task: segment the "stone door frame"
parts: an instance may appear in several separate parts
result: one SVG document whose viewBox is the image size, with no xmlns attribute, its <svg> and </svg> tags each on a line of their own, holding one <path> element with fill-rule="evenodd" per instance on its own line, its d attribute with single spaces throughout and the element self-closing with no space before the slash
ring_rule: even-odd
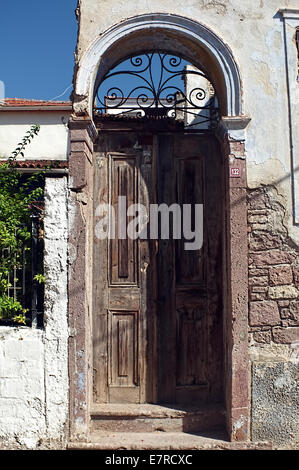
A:
<svg viewBox="0 0 299 470">
<path fill-rule="evenodd" d="M 90 406 L 92 391 L 92 256 L 93 230 L 93 151 L 97 136 L 97 131 L 91 117 L 92 113 L 93 90 L 99 79 L 98 71 L 106 72 L 101 65 L 101 60 L 105 54 L 105 63 L 108 67 L 117 60 L 116 54 L 118 41 L 129 35 L 137 41 L 146 36 L 149 26 L 157 31 L 155 38 L 159 41 L 159 31 L 170 38 L 176 49 L 181 43 L 185 56 L 187 43 L 192 61 L 196 63 L 196 49 L 201 50 L 207 65 L 218 67 L 215 79 L 223 117 L 218 126 L 216 134 L 222 146 L 224 167 L 225 205 L 225 247 L 224 299 L 224 375 L 227 424 L 227 431 L 231 441 L 243 441 L 249 439 L 249 371 L 248 348 L 248 266 L 245 139 L 245 129 L 250 119 L 242 113 L 241 81 L 238 68 L 229 49 L 212 31 L 195 21 L 173 15 L 154 14 L 138 16 L 113 27 L 92 44 L 81 61 L 75 82 L 74 113 L 70 121 L 69 216 L 69 324 L 70 331 L 69 350 L 70 401 L 69 420 L 69 441 L 89 441 Z M 134 39 L 129 43 L 134 46 Z"/>
</svg>

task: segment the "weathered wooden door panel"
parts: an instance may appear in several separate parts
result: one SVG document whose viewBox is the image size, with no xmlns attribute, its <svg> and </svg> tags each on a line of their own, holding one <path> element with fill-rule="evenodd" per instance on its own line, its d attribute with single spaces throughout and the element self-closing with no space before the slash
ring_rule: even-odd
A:
<svg viewBox="0 0 299 470">
<path fill-rule="evenodd" d="M 140 300 L 139 289 L 129 290 L 131 299 L 136 307 L 136 311 L 129 311 L 130 307 L 127 297 L 123 296 L 119 311 L 110 310 L 115 303 L 116 294 L 113 288 L 115 286 L 125 287 L 138 286 L 138 260 L 137 241 L 127 237 L 126 229 L 128 221 L 126 215 L 128 206 L 138 203 L 138 170 L 139 154 L 133 155 L 125 153 L 115 153 L 111 152 L 108 157 L 109 161 L 109 174 L 108 185 L 110 185 L 110 202 L 114 215 L 114 237 L 108 240 L 109 270 L 109 293 L 108 302 L 109 306 L 108 319 L 108 389 L 109 402 L 118 402 L 122 400 L 132 402 L 139 402 L 140 391 L 139 370 L 139 352 L 138 347 Z"/>
<path fill-rule="evenodd" d="M 109 398 L 109 402 L 123 402 L 121 401 L 139 402 L 139 397 L 140 393 L 139 389 L 138 344 L 138 323 L 139 311 L 131 312 L 122 310 L 120 311 L 109 311 L 108 328 L 109 332 L 108 343 L 108 352 L 109 374 L 108 378 Z"/>
<path fill-rule="evenodd" d="M 217 401 L 221 400 L 222 382 L 222 316 L 221 293 L 222 265 L 221 252 L 222 248 L 221 223 L 223 215 L 221 209 L 222 192 L 221 163 L 217 146 L 212 139 L 195 136 L 160 136 L 158 177 L 158 202 L 176 203 L 180 206 L 182 218 L 182 236 L 187 227 L 193 232 L 200 229 L 195 223 L 195 204 L 202 205 L 203 211 L 203 242 L 200 249 L 186 250 L 186 237 L 176 240 L 159 240 L 158 273 L 158 311 L 157 316 L 159 336 L 159 371 L 158 398 L 160 402 L 193 403 L 198 404 L 212 400 Z M 217 261 L 209 259 L 217 253 Z M 190 212 L 184 210 L 187 204 L 190 208 Z"/>
<path fill-rule="evenodd" d="M 133 156 L 129 154 L 115 154 L 111 153 L 109 158 L 110 162 L 109 180 L 111 187 L 111 192 L 110 203 L 114 210 L 115 218 L 115 233 L 120 235 L 109 241 L 110 255 L 109 263 L 110 273 L 110 285 L 118 285 L 122 286 L 127 285 L 133 286 L 138 284 L 138 262 L 137 241 L 128 238 L 126 233 L 128 221 L 126 217 L 119 217 L 121 212 L 126 214 L 128 206 L 138 203 L 138 169 L 139 155 Z"/>
<path fill-rule="evenodd" d="M 133 217 L 126 216 L 128 207 L 140 203 L 148 207 L 151 178 L 151 165 L 148 165 L 145 155 L 151 155 L 151 145 L 138 146 L 138 137 L 134 135 L 105 135 L 99 148 L 95 173 L 96 184 L 95 201 L 95 215 L 106 215 L 98 209 L 101 204 L 107 203 L 114 209 L 108 218 L 110 233 L 110 238 L 100 239 L 95 229 L 94 250 L 94 261 L 95 265 L 94 274 L 94 313 L 93 330 L 94 352 L 93 364 L 94 374 L 94 402 L 99 403 L 141 403 L 150 400 L 149 391 L 152 387 L 147 376 L 148 354 L 148 324 L 151 317 L 148 306 L 147 288 L 149 281 L 146 266 L 150 264 L 149 241 L 134 239 L 127 236 L 127 226 Z"/>
<path fill-rule="evenodd" d="M 190 217 L 190 229 L 194 232 L 194 204 L 204 204 L 204 158 L 198 155 L 194 156 L 190 156 L 184 152 L 181 157 L 177 156 L 175 161 L 176 165 L 177 187 L 177 201 L 181 206 L 190 204 L 191 208 L 190 213 L 186 209 L 185 214 Z M 186 284 L 204 282 L 205 269 L 204 261 L 203 250 L 197 250 L 196 254 L 194 251 L 185 249 L 186 238 L 183 238 L 177 242 L 176 253 L 176 283 L 181 285 Z M 182 227 L 182 234 L 184 231 L 184 227 Z"/>
<path fill-rule="evenodd" d="M 195 135 L 159 135 L 113 134 L 103 134 L 96 156 L 97 162 L 95 170 L 95 215 L 99 204 L 110 203 L 114 209 L 115 219 L 114 229 L 116 235 L 113 240 L 94 238 L 94 300 L 93 335 L 94 403 L 201 403 L 209 401 L 219 401 L 222 396 L 222 308 L 221 300 L 222 282 L 222 183 L 220 154 L 214 139 Z M 203 204 L 203 246 L 198 250 L 185 250 L 186 239 L 173 239 L 171 230 L 170 239 L 151 240 L 147 238 L 136 240 L 118 234 L 125 231 L 130 217 L 120 220 L 118 212 L 120 208 L 120 197 L 124 212 L 132 204 L 142 203 L 149 210 L 150 203 L 178 204 L 183 215 L 183 206 L 189 203 L 191 210 L 186 212 L 191 231 L 195 230 L 194 204 Z M 186 228 L 182 219 L 181 230 L 183 235 Z"/>
</svg>

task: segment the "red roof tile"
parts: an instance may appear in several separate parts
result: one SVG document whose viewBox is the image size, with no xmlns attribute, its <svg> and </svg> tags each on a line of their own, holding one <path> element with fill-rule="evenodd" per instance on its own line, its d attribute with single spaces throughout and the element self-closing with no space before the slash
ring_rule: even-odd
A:
<svg viewBox="0 0 299 470">
<path fill-rule="evenodd" d="M 18 160 L 13 162 L 13 166 L 16 168 L 40 168 L 42 169 L 48 167 L 53 170 L 58 169 L 56 168 L 61 169 L 68 168 L 69 164 L 69 162 L 68 161 L 56 160 L 32 160 L 20 161 Z M 0 165 L 4 164 L 8 162 L 8 160 L 2 160 L 1 162 L 0 160 Z"/>
<path fill-rule="evenodd" d="M 14 106 L 18 107 L 29 106 L 69 106 L 71 105 L 71 101 L 58 101 L 36 100 L 31 99 L 15 98 L 5 98 L 4 101 L 4 105 L 2 106 Z"/>
</svg>

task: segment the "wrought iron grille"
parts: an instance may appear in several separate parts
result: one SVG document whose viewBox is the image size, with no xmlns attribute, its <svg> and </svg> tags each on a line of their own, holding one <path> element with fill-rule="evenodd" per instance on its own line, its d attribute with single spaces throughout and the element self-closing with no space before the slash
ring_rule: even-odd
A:
<svg viewBox="0 0 299 470">
<path fill-rule="evenodd" d="M 30 311 L 29 317 L 30 323 L 38 327 L 43 327 L 44 299 L 44 285 L 39 283 L 35 278 L 37 274 L 43 272 L 43 250 L 44 246 L 43 239 L 43 226 L 41 218 L 40 208 L 39 206 L 31 216 L 31 258 L 30 269 L 28 273 L 29 279 L 28 285 L 29 295 L 26 300 L 30 306 L 29 313 Z"/>
<path fill-rule="evenodd" d="M 7 279 L 9 286 L 7 290 L 7 296 L 19 301 L 27 311 L 26 316 L 26 324 L 29 326 L 43 327 L 44 295 L 44 288 L 43 284 L 39 284 L 35 277 L 39 273 L 43 271 L 43 248 L 42 225 L 40 206 L 31 216 L 30 226 L 31 232 L 31 239 L 23 244 L 19 258 L 16 262 L 12 269 L 8 272 Z M 13 325 L 14 321 L 8 318 L 0 319 L 0 324 L 5 325 Z M 0 256 L 5 258 L 9 253 L 10 248 L 6 248 L 1 251 Z"/>
<path fill-rule="evenodd" d="M 22 252 L 20 258 L 22 262 L 15 261 L 13 268 L 8 272 L 7 277 L 8 286 L 7 289 L 7 296 L 14 299 L 14 300 L 18 300 L 24 296 L 25 290 L 25 244 L 22 248 Z M 10 256 L 11 251 L 9 247 L 2 250 L 1 255 L 2 258 L 6 258 Z"/>
<path fill-rule="evenodd" d="M 219 113 L 218 102 L 214 87 L 206 74 L 180 57 L 159 51 L 154 51 L 130 57 L 109 71 L 103 78 L 96 92 L 95 114 L 106 117 L 118 115 L 125 116 L 133 116 L 137 118 L 169 118 L 184 121 L 185 127 L 195 126 L 208 129 L 215 126 L 219 120 Z"/>
</svg>

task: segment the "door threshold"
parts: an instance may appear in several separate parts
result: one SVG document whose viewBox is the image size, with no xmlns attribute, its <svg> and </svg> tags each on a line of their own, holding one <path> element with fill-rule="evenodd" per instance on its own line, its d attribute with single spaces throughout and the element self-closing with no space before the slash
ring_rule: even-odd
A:
<svg viewBox="0 0 299 470">
<path fill-rule="evenodd" d="M 163 404 L 164 405 L 144 404 L 102 404 L 93 406 L 91 412 L 91 431 L 94 432 L 152 432 L 199 432 L 223 429 L 225 428 L 225 411 L 223 407 L 219 405 L 208 405 L 200 407 L 196 406 Z"/>
<path fill-rule="evenodd" d="M 93 404 L 91 407 L 91 416 L 101 415 L 104 416 L 137 416 L 172 417 L 182 416 L 188 414 L 198 414 L 211 411 L 222 413 L 224 412 L 223 405 L 217 404 L 200 405 L 176 404 L 151 404 L 147 403 L 143 404 L 134 404 L 130 403 L 116 404 L 108 403 L 110 404 Z"/>
</svg>

